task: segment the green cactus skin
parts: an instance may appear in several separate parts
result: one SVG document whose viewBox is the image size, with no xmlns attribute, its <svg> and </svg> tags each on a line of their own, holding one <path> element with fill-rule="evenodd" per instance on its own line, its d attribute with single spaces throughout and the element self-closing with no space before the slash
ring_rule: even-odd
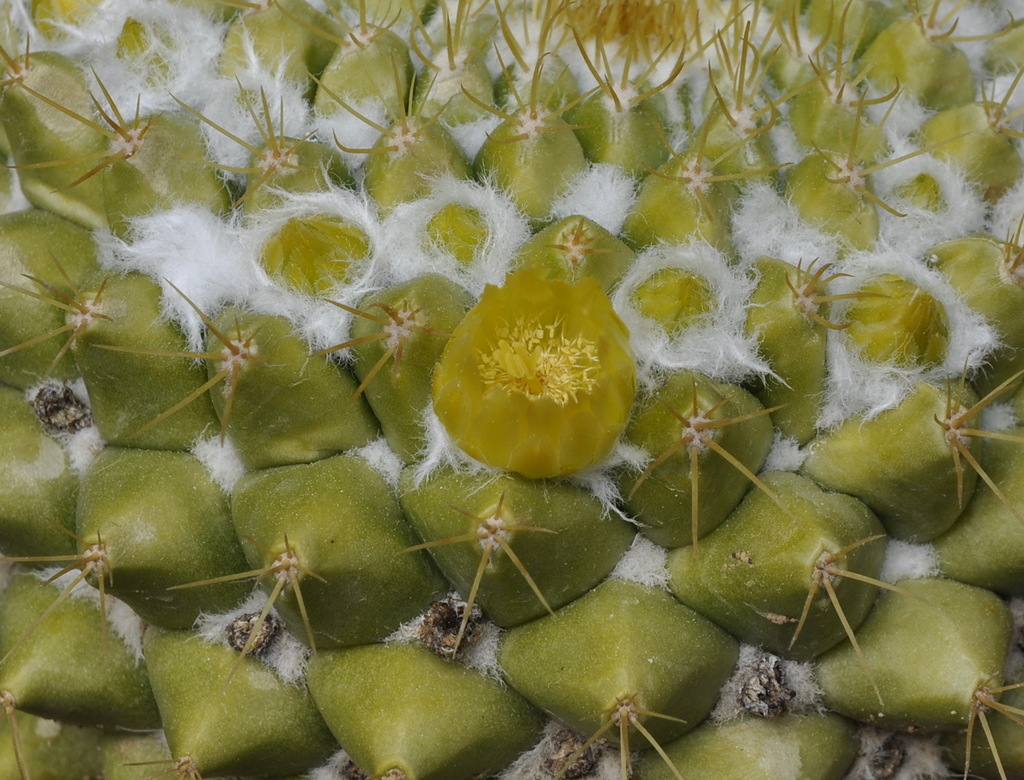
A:
<svg viewBox="0 0 1024 780">
<path fill-rule="evenodd" d="M 378 641 L 420 612 L 443 592 L 443 584 L 424 553 L 404 552 L 417 541 L 403 519 L 398 503 L 381 476 L 359 458 L 343 455 L 311 463 L 264 470 L 245 476 L 234 493 L 233 517 L 251 567 L 275 575 L 265 580 L 262 587 L 270 593 L 282 579 L 291 584 L 276 603 L 284 619 L 298 637 L 325 646 L 343 646 Z M 297 572 L 279 565 L 293 558 L 297 563 Z M 314 636 L 306 636 L 306 616 Z M 337 604 L 350 605 L 339 611 Z"/>
<path fill-rule="evenodd" d="M 845 310 L 845 337 L 861 357 L 871 362 L 882 363 L 890 362 L 903 366 L 936 366 L 945 359 L 949 337 L 948 317 L 943 306 L 935 297 L 915 284 L 895 274 L 885 274 L 865 282 L 858 290 L 858 295 Z"/>
<path fill-rule="evenodd" d="M 685 767 L 687 780 L 794 780 L 811 777 L 827 780 L 838 780 L 845 775 L 857 753 L 857 738 L 851 722 L 839 716 L 830 714 L 784 715 L 778 718 L 743 717 L 720 724 L 706 722 L 692 732 L 666 746 L 666 752 L 674 765 Z M 658 757 L 647 755 L 637 770 L 638 780 L 671 780 L 672 772 Z"/>
<path fill-rule="evenodd" d="M 751 297 L 751 305 L 747 313 L 746 329 L 749 334 L 758 338 L 761 351 L 768 360 L 776 376 L 767 378 L 754 392 L 764 406 L 774 408 L 771 421 L 783 432 L 805 445 L 814 436 L 826 383 L 826 334 L 829 323 L 826 312 L 821 310 L 820 274 L 828 274 L 828 266 L 801 268 L 796 268 L 781 260 L 765 257 L 755 262 L 753 268 L 759 276 L 759 282 Z"/>
<path fill-rule="evenodd" d="M 172 758 L 164 741 L 160 736 L 152 734 L 109 736 L 104 739 L 102 754 L 103 758 L 102 773 L 105 780 L 142 780 L 155 769 L 153 762 L 170 764 Z"/>
<path fill-rule="evenodd" d="M 360 315 L 354 319 L 350 332 L 355 357 L 353 368 L 369 406 L 375 414 L 392 450 L 406 463 L 414 462 L 425 445 L 423 417 L 430 404 L 430 383 L 434 366 L 440 357 L 450 335 L 463 319 L 472 302 L 465 290 L 441 276 L 434 273 L 367 297 L 360 302 Z"/>
<path fill-rule="evenodd" d="M 581 127 L 576 132 L 588 160 L 617 165 L 630 175 L 639 179 L 650 169 L 657 169 L 667 160 L 668 150 L 664 142 L 665 122 L 656 100 L 646 100 L 634 104 L 615 95 L 615 103 L 608 92 L 601 90 L 582 101 L 567 114 L 567 122 Z M 607 87 L 614 94 L 614 87 Z"/>
<path fill-rule="evenodd" d="M 986 442 L 980 459 L 987 475 L 999 486 L 1001 496 L 988 489 L 978 488 L 953 528 L 933 541 L 943 575 L 964 583 L 986 588 L 998 593 L 1014 596 L 1024 595 L 1024 520 L 1019 509 L 1024 488 L 1024 462 L 1019 444 L 1024 428 L 1006 430 L 1005 435 L 1018 437 L 1016 441 L 999 440 Z"/>
<path fill-rule="evenodd" d="M 231 22 L 225 36 L 219 64 L 221 72 L 227 76 L 234 76 L 245 70 L 249 62 L 248 51 L 254 51 L 270 70 L 281 67 L 289 80 L 307 83 L 306 96 L 311 99 L 315 91 L 315 84 L 308 76 L 321 74 L 334 52 L 337 45 L 328 37 L 321 34 L 321 30 L 334 37 L 341 31 L 329 15 L 317 11 L 304 0 L 276 0 L 263 7 L 256 5 L 249 8 L 249 12 L 238 15 Z"/>
<path fill-rule="evenodd" d="M 803 473 L 825 487 L 856 496 L 877 513 L 888 534 L 899 539 L 921 542 L 934 538 L 954 524 L 962 509 L 961 503 L 973 494 L 978 476 L 973 469 L 958 466 L 943 426 L 935 423 L 948 417 L 952 389 L 943 390 L 922 382 L 900 405 L 868 421 L 854 419 L 812 441 L 802 468 Z M 965 390 L 962 406 L 971 407 L 973 394 Z M 966 446 L 975 451 L 975 445 L 970 441 Z"/>
<path fill-rule="evenodd" d="M 360 34 L 341 39 L 320 77 L 313 105 L 318 114 L 330 116 L 341 109 L 338 98 L 350 104 L 358 105 L 365 101 L 381 101 L 388 117 L 395 121 L 404 114 L 405 102 L 401 97 L 408 93 L 413 71 L 408 44 L 391 31 L 380 27 L 360 25 Z"/>
<path fill-rule="evenodd" d="M 134 123 L 132 127 L 140 136 L 135 145 L 129 145 L 123 155 L 103 170 L 101 177 L 107 221 L 114 235 L 124 238 L 129 232 L 131 218 L 185 204 L 193 204 L 216 213 L 227 213 L 232 205 L 229 192 L 212 168 L 202 162 L 206 154 L 205 143 L 196 123 L 189 117 L 172 114 L 160 114 Z"/>
<path fill-rule="evenodd" d="M 1011 625 L 1009 611 L 1000 599 L 988 591 L 948 580 L 926 578 L 900 582 L 901 591 L 884 593 L 858 633 L 863 663 L 848 643 L 819 658 L 818 677 L 828 707 L 858 720 L 896 728 L 957 729 L 967 724 L 975 694 L 981 688 L 1001 684 L 1003 660 L 1000 648 L 1009 641 Z M 875 683 L 866 675 L 869 670 Z"/>
<path fill-rule="evenodd" d="M 995 713 L 987 718 L 995 743 L 998 747 L 998 765 L 992 750 L 986 740 L 980 737 L 976 728 L 972 739 L 969 760 L 971 774 L 990 780 L 1001 778 L 1001 771 L 1010 780 L 1018 780 L 1024 776 L 1024 747 L 1014 730 L 1018 725 L 1011 719 Z M 1019 683 L 1010 683 L 1016 686 L 1002 694 L 999 704 L 1020 709 L 1024 708 L 1024 689 Z M 947 746 L 951 753 L 958 758 L 965 755 L 966 747 L 966 738 L 964 734 L 957 732 L 943 739 L 943 744 Z"/>
<path fill-rule="evenodd" d="M 61 294 L 72 295 L 74 287 L 80 285 L 97 267 L 95 242 L 88 231 L 54 214 L 40 210 L 4 214 L 0 219 L 0 293 L 0 309 L 3 313 L 0 331 L 0 380 L 6 384 L 25 389 L 47 376 L 58 379 L 69 379 L 77 375 L 71 358 L 61 352 L 72 334 L 59 332 L 67 325 L 67 312 L 59 307 Z M 14 287 L 39 293 L 54 302 L 50 303 L 19 291 Z M 41 338 L 41 342 L 25 347 L 21 346 Z M 54 337 L 43 338 L 52 332 Z M 25 276 L 35 277 L 39 283 Z"/>
<path fill-rule="evenodd" d="M 808 661 L 846 638 L 844 627 L 823 582 L 826 577 L 842 608 L 843 618 L 855 629 L 871 611 L 878 589 L 862 581 L 844 578 L 843 571 L 877 579 L 881 570 L 884 546 L 882 525 L 864 505 L 848 496 L 823 491 L 808 479 L 789 473 L 768 473 L 763 479 L 793 517 L 781 516 L 773 499 L 760 490 L 752 491 L 718 528 L 702 540 L 698 550 L 686 546 L 672 551 L 668 562 L 674 594 L 684 603 L 717 622 L 746 643 L 760 646 L 785 657 Z"/>
<path fill-rule="evenodd" d="M 876 206 L 852 185 L 849 177 L 843 178 L 843 161 L 826 152 L 816 152 L 805 157 L 787 170 L 785 176 L 786 195 L 790 198 L 806 222 L 840 238 L 850 251 L 871 249 L 877 240 L 879 231 L 879 219 Z M 856 185 L 867 188 L 865 183 Z"/>
<path fill-rule="evenodd" d="M 989 363 L 975 380 L 975 387 L 983 395 L 995 390 L 1002 383 L 1024 368 L 1024 325 L 1018 315 L 1024 305 L 1024 279 L 1020 271 L 1021 254 L 1015 241 L 999 241 L 989 236 L 979 235 L 948 242 L 932 247 L 928 254 L 929 261 L 947 278 L 957 291 L 997 329 L 1001 345 L 993 354 Z"/>
<path fill-rule="evenodd" d="M 659 390 L 641 401 L 626 432 L 627 439 L 647 452 L 652 462 L 643 473 L 625 470 L 619 480 L 631 513 L 643 523 L 642 532 L 654 542 L 670 547 L 685 545 L 713 530 L 739 502 L 750 487 L 750 479 L 716 449 L 721 448 L 735 458 L 751 473 L 759 472 L 771 445 L 771 424 L 757 400 L 742 388 L 722 384 L 689 371 L 671 375 Z M 693 516 L 694 492 L 697 496 L 697 516 Z M 718 426 L 722 421 L 738 419 L 735 424 Z M 692 476 L 696 458 L 696 481 Z"/>
<path fill-rule="evenodd" d="M 331 185 L 341 187 L 353 187 L 355 183 L 352 174 L 338 150 L 311 141 L 286 138 L 273 138 L 273 143 L 254 151 L 250 161 L 245 190 L 241 197 L 244 213 L 250 217 L 258 216 L 262 212 L 270 212 L 284 201 L 284 195 L 276 190 L 284 190 L 291 193 L 326 191 Z"/>
<path fill-rule="evenodd" d="M 6 555 L 15 557 L 73 554 L 75 546 L 74 538 L 67 533 L 73 529 L 78 491 L 78 480 L 60 443 L 46 431 L 32 408 L 25 400 L 23 392 L 0 386 L 0 473 L 6 486 L 0 501 L 0 544 Z"/>
<path fill-rule="evenodd" d="M 104 623 L 98 606 L 89 599 L 69 598 L 60 600 L 61 592 L 56 585 L 41 586 L 41 580 L 32 574 L 18 574 L 9 582 L 0 606 L 0 659 L 0 689 L 12 695 L 18 709 L 38 716 L 74 724 L 142 730 L 159 728 L 161 722 L 145 665 Z M 47 610 L 45 621 L 32 627 Z M 62 659 L 58 665 L 51 662 L 53 658 Z"/>
<path fill-rule="evenodd" d="M 364 184 L 367 192 L 383 211 L 387 212 L 399 204 L 427 195 L 432 191 L 431 179 L 446 176 L 467 179 L 471 177 L 471 165 L 450 132 L 443 125 L 409 122 L 384 133 L 370 151 L 365 167 Z"/>
<path fill-rule="evenodd" d="M 320 764 L 335 748 L 334 740 L 305 688 L 286 683 L 260 662 L 247 658 L 235 669 L 237 654 L 226 646 L 206 642 L 190 632 L 149 628 L 145 638 L 145 654 L 171 755 L 176 759 L 189 758 L 198 772 L 210 777 L 254 773 L 260 775 L 300 772 Z"/>
<path fill-rule="evenodd" d="M 0 101 L 0 112 L 15 163 L 23 168 L 19 175 L 19 182 L 25 195 L 34 205 L 51 211 L 88 228 L 104 228 L 107 224 L 101 180 L 92 176 L 72 187 L 68 186 L 92 171 L 98 158 L 108 153 L 108 138 L 98 130 L 83 124 L 74 114 L 87 117 L 91 112 L 90 94 L 83 74 L 72 60 L 56 53 L 38 52 L 31 60 L 29 71 L 16 82 L 20 88 L 6 89 Z M 66 164 L 52 166 L 54 160 L 67 160 Z"/>
<path fill-rule="evenodd" d="M 476 208 L 454 204 L 446 204 L 430 220 L 425 228 L 426 240 L 452 256 L 463 265 L 468 266 L 476 257 L 479 247 L 487 241 L 488 231 L 485 218 Z"/>
<path fill-rule="evenodd" d="M 86 385 L 97 426 L 106 441 L 111 444 L 159 449 L 188 449 L 196 439 L 213 433 L 220 427 L 209 395 L 201 395 L 172 414 L 164 415 L 195 394 L 207 381 L 203 366 L 190 359 L 183 334 L 175 325 L 161 317 L 161 294 L 159 286 L 149 277 L 136 273 L 126 275 L 94 278 L 83 294 L 85 300 L 94 302 L 99 296 L 98 316 L 90 318 L 75 340 L 71 350 Z M 127 369 L 138 380 L 128 385 L 122 379 Z"/>
<path fill-rule="evenodd" d="M 229 308 L 220 314 L 217 331 L 211 330 L 206 348 L 217 357 L 206 359 L 209 377 L 223 376 L 224 383 L 212 392 L 212 402 L 243 463 L 250 469 L 307 462 L 368 443 L 377 434 L 377 425 L 364 400 L 350 401 L 357 387 L 351 374 L 324 358 L 310 357 L 308 346 L 286 319 Z"/>
<path fill-rule="evenodd" d="M 606 293 L 610 293 L 628 269 L 635 257 L 635 253 L 619 239 L 600 225 L 587 218 L 581 216 L 566 218 L 553 223 L 536 234 L 519 248 L 514 267 L 542 267 L 548 269 L 550 278 L 558 278 L 576 282 L 582 276 L 592 276 L 600 282 Z"/>
<path fill-rule="evenodd" d="M 970 103 L 945 109 L 923 123 L 920 129 L 921 145 L 941 144 L 935 151 L 936 156 L 959 165 L 986 199 L 995 201 L 1019 179 L 1024 165 L 1011 137 L 1001 133 L 995 105 L 977 103 Z"/>
<path fill-rule="evenodd" d="M 232 525 L 228 500 L 199 462 L 186 453 L 108 447 L 96 458 L 81 482 L 75 526 L 82 555 L 93 544 L 102 543 L 114 574 L 107 590 L 130 605 L 145 621 L 170 628 L 190 628 L 201 613 L 227 611 L 245 597 L 249 587 L 235 581 L 182 590 L 168 590 L 188 583 L 232 574 L 244 568 L 245 559 Z"/>
<path fill-rule="evenodd" d="M 493 178 L 497 185 L 508 194 L 513 203 L 538 225 L 547 217 L 556 199 L 565 192 L 573 177 L 583 172 L 586 164 L 582 146 L 564 119 L 556 115 L 546 116 L 531 106 L 506 120 L 492 133 L 481 147 L 474 161 L 475 174 L 481 178 Z M 557 171 L 556 180 L 552 181 L 552 171 Z"/>
<path fill-rule="evenodd" d="M 461 475 L 446 469 L 417 487 L 411 470 L 404 473 L 402 483 L 402 504 L 411 525 L 426 543 L 460 539 L 467 534 L 479 535 L 468 543 L 429 547 L 436 562 L 461 593 L 470 593 L 483 551 L 500 543 L 492 537 L 502 534 L 501 550 L 493 550 L 480 582 L 477 599 L 492 620 L 503 626 L 519 624 L 558 608 L 588 591 L 610 572 L 635 535 L 630 526 L 616 518 L 605 516 L 599 503 L 584 490 L 569 484 L 531 480 L 509 474 L 499 479 Z M 505 550 L 505 544 L 512 549 L 522 568 L 516 565 Z M 545 597 L 543 602 L 534 591 L 534 586 Z"/>
<path fill-rule="evenodd" d="M 101 733 L 96 729 L 73 726 L 17 712 L 14 716 L 21 752 L 18 756 L 13 747 L 11 723 L 8 719 L 0 728 L 0 771 L 6 777 L 20 777 L 19 760 L 31 768 L 32 777 L 41 780 L 61 780 L 73 777 L 92 778 L 102 775 L 104 754 Z"/>
<path fill-rule="evenodd" d="M 5 780 L 174 780 L 336 777 L 354 780 L 854 779 L 907 753 L 906 776 L 923 750 L 947 766 L 917 773 L 1023 779 L 1018 652 L 1024 523 L 1019 514 L 1024 409 L 1022 264 L 1021 25 L 1006 14 L 1014 0 L 712 3 L 705 0 L 230 0 L 9 0 L 0 21 L 0 212 L 0 243 L 0 776 Z M 660 257 L 724 255 L 728 284 L 698 266 L 665 269 Z M 801 689 L 755 717 L 746 683 Z M 289 659 L 263 643 L 275 630 Z"/>
<path fill-rule="evenodd" d="M 397 769 L 406 780 L 465 780 L 490 773 L 505 764 L 533 742 L 542 724 L 539 716 L 526 701 L 504 685 L 458 665 L 446 663 L 422 647 L 392 643 L 321 652 L 310 664 L 309 686 L 333 732 L 361 768 L 378 776 Z"/>
<path fill-rule="evenodd" d="M 658 174 L 648 176 L 641 184 L 636 204 L 626 219 L 623 229 L 623 239 L 634 248 L 642 248 L 661 242 L 681 243 L 694 238 L 706 241 L 727 253 L 731 250 L 728 217 L 730 209 L 730 191 L 727 186 L 713 181 L 705 185 L 700 179 L 710 173 L 702 170 L 704 161 L 677 157 L 669 160 L 658 169 Z"/>
<path fill-rule="evenodd" d="M 312 295 L 327 293 L 337 283 L 349 282 L 358 276 L 370 253 L 370 240 L 363 229 L 349 220 L 322 214 L 292 217 L 283 223 L 262 245 L 259 259 L 260 263 L 274 279 L 295 290 Z"/>
<path fill-rule="evenodd" d="M 498 654 L 505 674 L 511 685 L 545 710 L 583 734 L 590 735 L 602 728 L 623 706 L 643 722 L 645 729 L 660 743 L 689 730 L 707 714 L 736 659 L 737 645 L 727 634 L 663 592 L 621 581 L 609 580 L 552 616 L 545 617 L 506 632 Z M 649 747 L 630 718 L 632 747 Z M 619 743 L 618 727 L 607 733 L 608 740 Z"/>
<path fill-rule="evenodd" d="M 961 50 L 941 40 L 941 34 L 931 38 L 923 29 L 927 23 L 923 17 L 899 20 L 888 26 L 877 35 L 860 60 L 861 70 L 880 91 L 886 92 L 897 86 L 929 108 L 937 111 L 965 103 L 973 99 L 976 85 L 967 57 Z"/>
</svg>

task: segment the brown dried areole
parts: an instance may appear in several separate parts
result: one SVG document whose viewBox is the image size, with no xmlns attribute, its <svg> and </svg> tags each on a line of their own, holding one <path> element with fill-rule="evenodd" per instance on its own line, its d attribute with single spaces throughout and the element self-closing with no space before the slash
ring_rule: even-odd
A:
<svg viewBox="0 0 1024 780">
<path fill-rule="evenodd" d="M 577 756 L 586 741 L 583 736 L 568 729 L 560 729 L 551 740 L 553 747 L 552 753 L 544 760 L 544 768 L 553 777 L 558 776 L 567 780 L 581 780 L 590 776 L 597 766 L 603 751 L 601 742 L 595 742 Z M 572 763 L 567 763 L 576 756 Z"/>
<path fill-rule="evenodd" d="M 51 433 L 71 435 L 94 424 L 90 409 L 74 392 L 67 383 L 47 383 L 41 387 L 32 400 L 32 406 L 38 418 Z"/>
<path fill-rule="evenodd" d="M 282 629 L 282 621 L 274 615 L 268 614 L 260 624 L 260 612 L 250 612 L 242 615 L 231 622 L 227 628 L 227 641 L 230 647 L 239 653 L 243 651 L 254 629 L 258 627 L 258 632 L 249 649 L 247 655 L 259 658 L 265 656 L 272 648 Z"/>
<path fill-rule="evenodd" d="M 474 604 L 460 644 L 457 644 L 459 632 L 467 606 L 465 601 L 449 597 L 445 599 L 433 602 L 428 609 L 416 631 L 417 638 L 434 654 L 446 660 L 452 660 L 466 647 L 478 641 L 482 635 L 483 614 L 479 606 Z"/>
<path fill-rule="evenodd" d="M 764 653 L 757 660 L 748 679 L 743 684 L 739 693 L 739 703 L 746 711 L 764 718 L 773 718 L 787 713 L 789 703 L 795 696 L 795 692 L 787 686 L 781 659 L 773 655 Z"/>
</svg>

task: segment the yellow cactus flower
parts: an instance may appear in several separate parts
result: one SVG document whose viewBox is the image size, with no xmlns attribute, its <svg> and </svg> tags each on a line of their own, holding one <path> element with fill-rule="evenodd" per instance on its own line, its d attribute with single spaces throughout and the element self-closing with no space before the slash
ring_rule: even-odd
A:
<svg viewBox="0 0 1024 780">
<path fill-rule="evenodd" d="M 586 277 L 576 284 L 548 278 L 543 270 L 526 269 L 510 276 L 503 287 L 488 286 L 478 303 L 454 333 L 434 373 L 433 394 L 436 413 L 458 446 L 477 460 L 533 478 L 567 476 L 595 464 L 608 454 L 626 423 L 635 393 L 636 375 L 626 329 L 597 281 Z"/>
</svg>

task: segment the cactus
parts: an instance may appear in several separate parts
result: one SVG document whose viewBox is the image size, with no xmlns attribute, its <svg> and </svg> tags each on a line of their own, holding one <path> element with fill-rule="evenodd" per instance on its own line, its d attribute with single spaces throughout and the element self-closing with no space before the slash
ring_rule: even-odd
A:
<svg viewBox="0 0 1024 780">
<path fill-rule="evenodd" d="M 257 778 L 332 780 L 760 779 L 1024 778 L 1024 89 L 1024 50 L 1013 2 L 565 0 L 7 0 L 0 20 L 0 418 L 0 777 L 20 780 Z"/>
</svg>

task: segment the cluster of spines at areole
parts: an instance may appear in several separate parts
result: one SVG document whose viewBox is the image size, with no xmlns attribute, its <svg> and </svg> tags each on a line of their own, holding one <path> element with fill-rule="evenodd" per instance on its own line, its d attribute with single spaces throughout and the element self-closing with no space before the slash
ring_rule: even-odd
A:
<svg viewBox="0 0 1024 780">
<path fill-rule="evenodd" d="M 0 21 L 0 149 L 8 159 L 0 199 L 0 543 L 7 571 L 0 607 L 0 698 L 8 737 L 0 751 L 4 776 L 31 778 L 251 777 L 382 780 L 747 778 L 1024 777 L 1024 431 L 1024 180 L 1021 157 L 1024 39 L 1014 3 L 795 2 L 228 0 L 13 0 Z"/>
</svg>

